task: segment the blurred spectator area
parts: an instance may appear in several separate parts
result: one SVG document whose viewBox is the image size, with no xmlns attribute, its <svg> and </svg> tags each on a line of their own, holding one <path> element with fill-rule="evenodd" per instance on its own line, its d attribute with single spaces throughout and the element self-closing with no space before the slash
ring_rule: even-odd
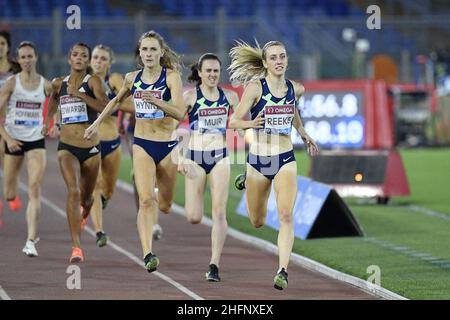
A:
<svg viewBox="0 0 450 320">
<path fill-rule="evenodd" d="M 350 78 L 353 74 L 352 66 L 356 43 L 343 41 L 342 34 L 343 28 L 352 28 L 359 39 L 368 39 L 370 46 L 365 58 L 369 59 L 378 54 L 387 54 L 400 66 L 414 63 L 414 57 L 418 54 L 427 54 L 430 50 L 448 47 L 450 28 L 449 22 L 450 2 L 442 0 L 427 1 L 411 0 L 394 0 L 378 1 L 382 14 L 381 30 L 369 30 L 366 26 L 366 8 L 374 2 L 369 0 L 169 0 L 77 0 L 0 0 L 0 28 L 12 30 L 14 46 L 24 39 L 36 42 L 40 51 L 50 60 L 63 56 L 74 42 L 82 41 L 92 45 L 102 43 L 111 46 L 118 55 L 119 69 L 127 69 L 133 64 L 132 53 L 140 34 L 152 28 L 162 34 L 172 48 L 183 54 L 186 64 L 205 51 L 217 52 L 226 61 L 228 51 L 238 38 L 253 44 L 255 37 L 261 44 L 274 39 L 281 40 L 286 44 L 290 58 L 289 73 L 308 78 Z M 80 6 L 82 29 L 69 31 L 64 25 L 67 18 L 66 8 L 73 4 Z M 413 80 L 413 68 L 405 68 L 400 80 Z M 368 66 L 367 75 L 371 72 Z"/>
</svg>

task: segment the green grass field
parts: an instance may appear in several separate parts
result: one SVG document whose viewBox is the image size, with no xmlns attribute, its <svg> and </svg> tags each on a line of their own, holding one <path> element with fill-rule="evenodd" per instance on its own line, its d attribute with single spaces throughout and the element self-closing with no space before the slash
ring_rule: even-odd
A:
<svg viewBox="0 0 450 320">
<path fill-rule="evenodd" d="M 377 205 L 355 199 L 345 199 L 354 215 L 365 232 L 366 237 L 348 237 L 307 240 L 296 239 L 293 251 L 338 270 L 363 279 L 368 279 L 367 267 L 377 265 L 381 270 L 381 285 L 390 290 L 411 299 L 450 299 L 450 220 L 426 215 L 412 210 L 407 206 L 414 205 L 434 210 L 450 216 L 450 149 L 407 149 L 401 151 L 411 190 L 411 196 L 392 199 L 389 205 Z M 235 189 L 233 183 L 235 176 L 243 171 L 244 165 L 233 165 L 232 169 L 228 207 L 228 221 L 230 226 L 241 231 L 264 239 L 276 244 L 277 231 L 267 227 L 256 229 L 250 224 L 248 219 L 235 213 L 236 208 L 243 193 Z M 304 151 L 296 153 L 299 174 L 306 175 L 309 165 L 309 160 Z M 180 175 L 177 181 L 175 202 L 180 205 L 184 205 L 184 177 Z M 130 160 L 126 159 L 122 163 L 121 180 L 129 181 Z M 210 195 L 208 190 L 205 194 L 205 211 L 208 217 L 211 206 Z"/>
</svg>

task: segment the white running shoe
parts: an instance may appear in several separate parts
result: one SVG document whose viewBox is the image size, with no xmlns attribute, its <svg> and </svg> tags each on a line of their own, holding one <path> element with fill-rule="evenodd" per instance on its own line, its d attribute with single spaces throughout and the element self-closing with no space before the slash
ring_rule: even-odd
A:
<svg viewBox="0 0 450 320">
<path fill-rule="evenodd" d="M 38 253 L 35 247 L 35 245 L 39 240 L 39 238 L 38 238 L 33 241 L 34 240 L 27 240 L 25 245 L 21 252 L 25 253 L 27 256 L 32 257 L 37 257 L 38 255 Z"/>
<path fill-rule="evenodd" d="M 155 224 L 153 227 L 153 239 L 156 240 L 160 240 L 162 237 L 163 231 L 160 225 L 159 224 Z"/>
</svg>

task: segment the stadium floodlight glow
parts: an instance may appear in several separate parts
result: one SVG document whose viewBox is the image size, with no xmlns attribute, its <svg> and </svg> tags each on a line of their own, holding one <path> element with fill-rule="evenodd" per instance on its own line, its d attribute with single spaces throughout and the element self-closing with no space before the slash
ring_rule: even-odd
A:
<svg viewBox="0 0 450 320">
<path fill-rule="evenodd" d="M 364 53 L 369 51 L 370 49 L 370 42 L 366 39 L 357 39 L 355 45 L 356 50 L 359 52 L 363 52 Z"/>
<path fill-rule="evenodd" d="M 354 29 L 350 28 L 344 28 L 342 31 L 342 37 L 344 41 L 349 42 L 354 42 L 356 38 L 356 31 Z"/>
</svg>

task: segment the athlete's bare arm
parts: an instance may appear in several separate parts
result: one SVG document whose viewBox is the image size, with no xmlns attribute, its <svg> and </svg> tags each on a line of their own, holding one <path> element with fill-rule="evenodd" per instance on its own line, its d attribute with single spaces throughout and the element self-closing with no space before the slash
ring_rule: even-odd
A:
<svg viewBox="0 0 450 320">
<path fill-rule="evenodd" d="M 317 154 L 319 150 L 319 148 L 315 141 L 307 134 L 303 126 L 303 124 L 300 117 L 299 110 L 295 107 L 293 125 L 297 131 L 300 135 L 303 141 L 307 147 L 307 152 L 312 156 Z M 296 101 L 298 101 L 303 93 L 305 92 L 305 90 L 304 86 L 296 82 L 293 82 L 295 94 L 296 96 Z"/>
<path fill-rule="evenodd" d="M 244 120 L 244 118 L 248 113 L 252 107 L 257 101 L 262 94 L 262 90 L 261 86 L 259 82 L 250 82 L 245 89 L 241 100 L 234 111 L 233 115 L 231 116 L 229 126 L 234 129 L 263 128 L 264 120 L 263 115 L 263 111 L 260 112 L 257 117 L 253 120 Z"/>
<path fill-rule="evenodd" d="M 85 130 L 84 139 L 90 139 L 91 136 L 98 131 L 98 126 L 104 119 L 106 117 L 113 113 L 124 100 L 130 96 L 131 92 L 131 87 L 137 72 L 131 72 L 126 75 L 125 80 L 121 88 L 115 98 L 114 98 L 109 102 L 101 113 L 91 126 L 90 126 Z"/>
<path fill-rule="evenodd" d="M 177 72 L 168 70 L 167 75 L 167 85 L 170 90 L 172 97 L 172 102 L 170 103 L 157 98 L 150 95 L 145 97 L 144 101 L 151 103 L 155 105 L 167 114 L 172 117 L 179 121 L 182 121 L 186 112 L 184 106 L 182 90 L 182 82 L 180 74 Z"/>
<path fill-rule="evenodd" d="M 102 80 L 97 76 L 95 75 L 88 79 L 88 84 L 94 94 L 95 98 L 91 97 L 85 93 L 80 92 L 76 89 L 68 82 L 67 88 L 67 92 L 71 95 L 77 97 L 81 99 L 88 105 L 93 109 L 98 112 L 102 112 L 106 105 L 108 101 L 102 82 Z"/>
<path fill-rule="evenodd" d="M 15 88 L 16 76 L 13 76 L 9 78 L 1 89 L 0 94 L 0 113 L 3 113 L 5 108 L 7 108 L 8 102 Z M 23 144 L 18 141 L 19 147 L 13 142 L 17 142 L 7 133 L 2 123 L 0 123 L 0 136 L 4 138 L 10 151 L 20 150 L 20 145 Z"/>
<path fill-rule="evenodd" d="M 49 132 L 50 122 L 52 118 L 53 118 L 57 111 L 58 107 L 59 92 L 63 81 L 62 77 L 58 78 L 53 79 L 51 84 L 52 88 L 48 104 L 46 118 L 45 116 L 44 125 L 42 131 L 42 135 L 47 136 Z"/>
</svg>

